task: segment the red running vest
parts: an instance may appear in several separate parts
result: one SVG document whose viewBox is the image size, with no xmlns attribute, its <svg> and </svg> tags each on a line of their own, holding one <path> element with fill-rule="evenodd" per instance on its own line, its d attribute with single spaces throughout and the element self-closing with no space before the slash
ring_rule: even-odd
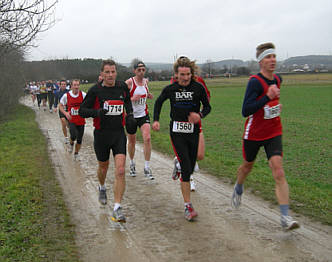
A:
<svg viewBox="0 0 332 262">
<path fill-rule="evenodd" d="M 245 128 L 243 136 L 243 139 L 249 140 L 260 141 L 269 139 L 277 136 L 282 135 L 282 128 L 280 116 L 275 117 L 270 119 L 264 119 L 264 107 L 274 107 L 279 105 L 279 100 L 277 97 L 276 99 L 270 100 L 263 108 L 259 109 L 256 113 L 253 114 L 248 117 L 245 123 Z M 258 100 L 264 96 L 265 96 L 267 92 L 269 87 L 265 80 L 257 75 L 254 75 L 249 78 L 255 78 L 259 81 L 263 88 L 263 93 L 255 100 Z M 280 90 L 280 80 L 278 76 L 274 74 L 274 77 L 277 81 L 277 86 Z"/>
<path fill-rule="evenodd" d="M 81 104 L 83 101 L 83 96 L 82 91 L 79 91 L 79 93 L 78 97 L 75 98 L 70 95 L 70 92 L 66 93 L 67 97 L 67 105 L 68 111 L 72 118 L 72 119 L 68 121 L 75 124 L 79 126 L 81 125 L 85 125 L 85 119 L 80 116 L 78 112 Z"/>
</svg>

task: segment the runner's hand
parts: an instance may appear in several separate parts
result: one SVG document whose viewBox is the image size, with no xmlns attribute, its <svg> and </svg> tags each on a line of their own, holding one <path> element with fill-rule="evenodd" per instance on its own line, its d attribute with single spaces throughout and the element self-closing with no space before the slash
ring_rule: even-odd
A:
<svg viewBox="0 0 332 262">
<path fill-rule="evenodd" d="M 155 131 L 159 131 L 160 129 L 160 123 L 158 121 L 154 121 L 152 125 L 152 129 Z"/>
<path fill-rule="evenodd" d="M 276 99 L 274 98 L 279 98 L 280 96 L 280 89 L 276 86 L 278 85 L 272 84 L 274 85 L 270 85 L 266 94 L 269 98 L 271 100 Z"/>
<path fill-rule="evenodd" d="M 65 112 L 65 117 L 66 115 L 67 120 L 71 120 L 72 119 L 71 115 L 67 112 Z"/>
<path fill-rule="evenodd" d="M 194 123 L 195 124 L 199 122 L 201 118 L 199 114 L 195 112 L 190 112 L 189 117 L 188 115 L 188 120 L 190 123 Z"/>
</svg>

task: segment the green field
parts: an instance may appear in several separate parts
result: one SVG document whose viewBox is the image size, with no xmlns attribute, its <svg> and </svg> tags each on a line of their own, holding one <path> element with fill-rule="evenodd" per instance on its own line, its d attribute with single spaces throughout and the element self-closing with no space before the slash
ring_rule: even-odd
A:
<svg viewBox="0 0 332 262">
<path fill-rule="evenodd" d="M 5 122 L 0 123 L 0 146 L 1 150 L 0 161 L 0 261 L 4 262 L 19 261 L 79 261 L 74 238 L 74 228 L 70 221 L 69 215 L 64 203 L 61 189 L 57 182 L 52 165 L 48 157 L 47 142 L 45 137 L 40 130 L 36 122 L 34 111 L 20 104 L 15 111 L 8 118 Z"/>
</svg>

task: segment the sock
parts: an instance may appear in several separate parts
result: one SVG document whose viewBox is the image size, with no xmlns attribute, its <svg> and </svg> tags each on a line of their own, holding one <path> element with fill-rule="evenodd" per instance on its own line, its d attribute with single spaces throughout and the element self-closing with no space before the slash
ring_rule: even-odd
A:
<svg viewBox="0 0 332 262">
<path fill-rule="evenodd" d="M 184 203 L 184 205 L 185 207 L 192 204 L 190 203 L 192 202 L 186 202 L 188 203 Z"/>
<path fill-rule="evenodd" d="M 243 184 L 236 184 L 235 191 L 236 189 L 237 194 L 242 195 L 243 191 Z"/>
<path fill-rule="evenodd" d="M 181 166 L 179 162 L 177 162 L 176 165 L 177 169 L 181 170 Z"/>
<path fill-rule="evenodd" d="M 78 152 L 74 152 L 74 155 L 78 155 Z"/>
<path fill-rule="evenodd" d="M 133 159 L 130 159 L 130 163 L 131 165 L 135 165 L 135 163 Z"/>
<path fill-rule="evenodd" d="M 105 185 L 99 185 L 100 190 L 106 190 L 106 189 Z"/>
<path fill-rule="evenodd" d="M 145 168 L 149 168 L 149 165 L 150 161 L 145 161 Z"/>
<path fill-rule="evenodd" d="M 289 205 L 287 204 L 282 204 L 284 205 L 280 205 L 280 209 L 281 215 L 286 216 L 288 216 Z"/>
<path fill-rule="evenodd" d="M 114 206 L 114 211 L 116 211 L 120 206 L 121 208 L 121 204 L 119 203 L 115 203 Z"/>
</svg>

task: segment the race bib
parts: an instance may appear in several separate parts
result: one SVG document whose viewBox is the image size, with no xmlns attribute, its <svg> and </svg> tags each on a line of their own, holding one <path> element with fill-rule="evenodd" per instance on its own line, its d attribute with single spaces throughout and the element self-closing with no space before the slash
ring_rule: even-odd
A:
<svg viewBox="0 0 332 262">
<path fill-rule="evenodd" d="M 72 116 L 76 116 L 80 114 L 78 113 L 79 111 L 78 107 L 77 109 L 73 108 L 72 107 L 70 113 Z"/>
<path fill-rule="evenodd" d="M 104 115 L 112 115 L 110 116 L 121 115 L 123 112 L 123 103 L 121 103 L 121 104 L 117 102 L 117 103 L 112 102 L 112 100 L 109 100 L 104 102 L 104 109 L 109 111 Z"/>
<path fill-rule="evenodd" d="M 264 119 L 272 119 L 276 117 L 280 116 L 280 104 L 278 104 L 274 106 L 270 106 L 268 105 L 264 106 Z"/>
<path fill-rule="evenodd" d="M 137 105 L 142 105 L 146 104 L 146 97 L 141 97 L 140 99 L 135 101 L 134 103 Z"/>
<path fill-rule="evenodd" d="M 194 124 L 189 122 L 185 122 L 173 121 L 173 126 L 172 130 L 173 132 L 182 133 L 193 133 L 194 129 Z"/>
</svg>

